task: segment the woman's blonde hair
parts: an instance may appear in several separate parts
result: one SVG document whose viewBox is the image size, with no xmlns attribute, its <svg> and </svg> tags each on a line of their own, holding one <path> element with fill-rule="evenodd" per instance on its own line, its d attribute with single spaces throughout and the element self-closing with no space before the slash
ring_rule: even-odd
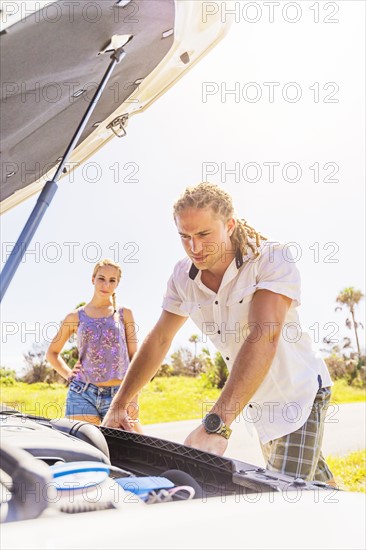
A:
<svg viewBox="0 0 366 550">
<path fill-rule="evenodd" d="M 230 237 L 234 250 L 239 251 L 243 256 L 247 254 L 249 248 L 257 257 L 260 253 L 261 240 L 268 240 L 263 235 L 248 224 L 246 220 L 236 218 L 234 214 L 234 209 L 232 199 L 230 195 L 218 186 L 207 182 L 203 182 L 193 187 L 188 187 L 174 205 L 173 210 L 174 219 L 182 211 L 188 208 L 205 208 L 209 207 L 226 222 L 233 217 L 236 223 L 233 233 Z"/>
<path fill-rule="evenodd" d="M 116 268 L 118 271 L 118 282 L 119 282 L 122 276 L 122 269 L 120 265 L 112 260 L 108 258 L 106 258 L 97 262 L 94 267 L 93 272 L 93 278 L 95 277 L 98 271 L 101 267 L 107 266 Z M 112 295 L 113 305 L 114 310 L 116 311 L 117 306 L 116 299 L 116 295 L 115 291 Z"/>
</svg>

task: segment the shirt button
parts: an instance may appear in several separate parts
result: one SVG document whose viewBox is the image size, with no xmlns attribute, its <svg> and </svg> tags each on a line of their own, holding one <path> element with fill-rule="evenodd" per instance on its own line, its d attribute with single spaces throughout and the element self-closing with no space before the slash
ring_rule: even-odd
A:
<svg viewBox="0 0 366 550">
<path fill-rule="evenodd" d="M 229 360 L 229 357 L 226 357 L 226 360 Z"/>
<path fill-rule="evenodd" d="M 215 304 L 218 305 L 218 301 L 216 299 Z"/>
<path fill-rule="evenodd" d="M 218 334 L 221 334 L 221 332 L 222 331 L 218 330 Z"/>
</svg>

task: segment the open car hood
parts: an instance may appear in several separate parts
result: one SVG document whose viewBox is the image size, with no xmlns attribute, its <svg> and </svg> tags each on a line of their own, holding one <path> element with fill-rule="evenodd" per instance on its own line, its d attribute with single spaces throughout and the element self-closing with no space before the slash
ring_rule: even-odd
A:
<svg viewBox="0 0 366 550">
<path fill-rule="evenodd" d="M 218 42 L 228 31 L 229 25 L 222 23 L 219 15 L 202 16 L 204 2 L 179 0 L 103 0 L 70 2 L 65 0 L 43 1 L 3 2 L 1 41 L 1 194 L 1 212 L 8 210 L 42 189 L 47 180 L 51 179 L 109 63 L 112 50 L 124 44 L 126 56 L 116 68 L 63 171 L 69 172 L 84 162 L 102 146 L 115 136 L 123 136 L 129 118 L 147 108 Z"/>
</svg>

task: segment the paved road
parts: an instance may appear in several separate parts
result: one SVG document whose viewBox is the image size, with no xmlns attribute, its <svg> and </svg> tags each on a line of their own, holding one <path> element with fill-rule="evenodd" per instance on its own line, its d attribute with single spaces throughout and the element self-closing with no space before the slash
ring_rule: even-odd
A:
<svg viewBox="0 0 366 550">
<path fill-rule="evenodd" d="M 366 428 L 365 424 L 366 414 L 366 403 L 352 403 L 354 404 L 330 405 L 327 414 L 323 445 L 323 452 L 325 456 L 330 454 L 341 456 L 351 451 L 366 448 Z M 239 421 L 234 423 L 232 436 L 230 438 L 226 456 L 239 459 L 243 461 L 261 466 L 264 464 L 255 428 L 241 416 Z M 198 420 L 185 421 L 148 425 L 144 426 L 144 430 L 147 434 L 183 444 L 186 435 L 198 425 Z"/>
</svg>

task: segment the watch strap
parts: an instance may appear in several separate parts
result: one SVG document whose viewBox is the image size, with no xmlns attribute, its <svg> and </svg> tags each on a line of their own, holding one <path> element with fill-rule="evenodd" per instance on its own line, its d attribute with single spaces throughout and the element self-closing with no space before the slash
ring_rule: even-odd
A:
<svg viewBox="0 0 366 550">
<path fill-rule="evenodd" d="M 218 431 L 217 433 L 227 439 L 229 439 L 230 436 L 233 430 L 224 424 Z"/>
</svg>

